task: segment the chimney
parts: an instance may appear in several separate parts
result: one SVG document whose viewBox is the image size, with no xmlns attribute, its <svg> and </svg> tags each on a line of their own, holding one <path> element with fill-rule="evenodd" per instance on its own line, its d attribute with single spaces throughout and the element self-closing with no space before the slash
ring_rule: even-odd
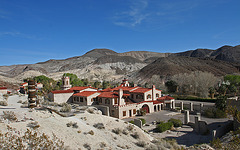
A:
<svg viewBox="0 0 240 150">
<path fill-rule="evenodd" d="M 123 94 L 123 90 L 121 89 L 120 88 L 118 93 L 119 95 L 119 101 L 118 105 L 124 105 L 124 99 L 122 99 Z"/>
<path fill-rule="evenodd" d="M 155 85 L 152 85 L 152 99 L 153 101 L 156 100 L 156 89 Z"/>
</svg>

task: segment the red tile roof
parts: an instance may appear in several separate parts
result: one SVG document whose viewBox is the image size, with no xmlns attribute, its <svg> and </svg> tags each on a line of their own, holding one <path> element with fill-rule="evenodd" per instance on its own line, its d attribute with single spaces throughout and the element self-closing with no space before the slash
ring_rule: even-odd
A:
<svg viewBox="0 0 240 150">
<path fill-rule="evenodd" d="M 131 91 L 131 93 L 145 93 L 151 90 L 152 89 L 146 88 L 138 88 L 135 90 Z"/>
<path fill-rule="evenodd" d="M 120 86 L 112 89 L 114 91 L 119 91 L 117 90 L 122 89 L 124 91 L 130 91 L 141 87 L 122 87 Z"/>
<path fill-rule="evenodd" d="M 105 89 L 101 90 L 101 92 L 109 92 L 114 91 L 110 88 Z"/>
<path fill-rule="evenodd" d="M 8 88 L 4 87 L 0 87 L 0 90 L 6 90 Z"/>
<path fill-rule="evenodd" d="M 154 103 L 152 104 L 156 104 L 163 103 L 163 101 L 160 101 L 156 100 L 152 102 Z"/>
<path fill-rule="evenodd" d="M 96 93 L 97 93 L 101 94 L 99 92 L 95 91 L 85 91 L 78 93 L 74 94 L 74 96 L 78 96 L 87 97 L 92 95 Z"/>
<path fill-rule="evenodd" d="M 77 87 L 73 87 L 68 90 L 75 90 L 80 91 L 91 87 L 79 87 L 75 86 Z"/>
<path fill-rule="evenodd" d="M 118 93 L 114 92 L 103 92 L 97 97 L 111 98 L 117 98 L 118 97 Z"/>
<path fill-rule="evenodd" d="M 19 85 L 22 85 L 29 84 L 26 82 L 23 83 Z"/>
<path fill-rule="evenodd" d="M 157 99 L 158 100 L 171 100 L 175 98 L 168 96 L 164 96 Z"/>
<path fill-rule="evenodd" d="M 73 93 L 73 90 L 57 90 L 56 91 L 52 91 L 50 92 L 54 94 L 67 93 Z"/>
</svg>

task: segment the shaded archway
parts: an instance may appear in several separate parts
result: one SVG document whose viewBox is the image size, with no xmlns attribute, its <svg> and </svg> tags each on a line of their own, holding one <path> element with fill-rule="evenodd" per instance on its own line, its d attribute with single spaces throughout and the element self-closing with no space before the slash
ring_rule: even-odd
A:
<svg viewBox="0 0 240 150">
<path fill-rule="evenodd" d="M 146 113 L 149 113 L 149 106 L 146 104 L 145 103 L 142 107 L 142 109 L 146 111 Z"/>
<path fill-rule="evenodd" d="M 155 113 L 157 110 L 157 106 L 155 104 L 154 109 Z"/>
</svg>

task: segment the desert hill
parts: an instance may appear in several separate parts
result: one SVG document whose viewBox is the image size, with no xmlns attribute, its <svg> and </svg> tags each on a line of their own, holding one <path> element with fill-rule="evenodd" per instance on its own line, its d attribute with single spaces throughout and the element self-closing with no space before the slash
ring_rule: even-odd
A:
<svg viewBox="0 0 240 150">
<path fill-rule="evenodd" d="M 238 69 L 240 61 L 240 45 L 236 46 L 224 46 L 215 50 L 207 49 L 199 49 L 187 51 L 180 53 L 161 53 L 145 51 L 133 51 L 122 53 L 118 53 L 109 49 L 94 49 L 81 56 L 77 56 L 61 60 L 56 60 L 52 59 L 47 61 L 34 64 L 17 65 L 7 66 L 0 66 L 0 80 L 3 80 L 11 82 L 19 81 L 25 78 L 42 74 L 55 79 L 60 79 L 61 75 L 66 72 L 77 74 L 79 78 L 87 78 L 90 80 L 102 80 L 117 81 L 126 76 L 134 78 L 139 76 L 148 78 L 155 74 L 162 76 L 170 76 L 174 74 L 189 72 L 198 70 L 211 72 L 219 76 L 231 73 L 239 73 Z"/>
<path fill-rule="evenodd" d="M 174 56 L 176 57 L 171 57 L 159 58 L 150 64 L 146 66 L 139 71 L 137 76 L 146 77 L 150 77 L 154 75 L 171 76 L 182 73 L 189 73 L 195 71 L 210 72 L 217 76 L 223 76 L 227 74 L 240 73 L 236 66 L 234 65 L 240 65 L 238 64 L 212 59 L 207 58 L 203 58 L 187 57 L 182 56 Z"/>
</svg>

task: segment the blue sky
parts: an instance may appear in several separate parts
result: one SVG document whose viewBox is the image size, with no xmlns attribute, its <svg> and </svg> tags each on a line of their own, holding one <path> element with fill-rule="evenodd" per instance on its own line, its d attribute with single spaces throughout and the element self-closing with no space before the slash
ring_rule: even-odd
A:
<svg viewBox="0 0 240 150">
<path fill-rule="evenodd" d="M 230 45 L 234 46 L 240 44 L 240 0 L 67 0 L 0 0 L 0 65 L 27 64 L 45 61 L 52 59 L 64 59 L 70 57 L 83 55 L 86 52 L 95 48 L 108 48 L 120 53 L 128 51 L 151 51 L 164 53 L 167 52 L 177 52 L 199 48 L 204 48 L 215 49 L 225 45 Z"/>
</svg>

